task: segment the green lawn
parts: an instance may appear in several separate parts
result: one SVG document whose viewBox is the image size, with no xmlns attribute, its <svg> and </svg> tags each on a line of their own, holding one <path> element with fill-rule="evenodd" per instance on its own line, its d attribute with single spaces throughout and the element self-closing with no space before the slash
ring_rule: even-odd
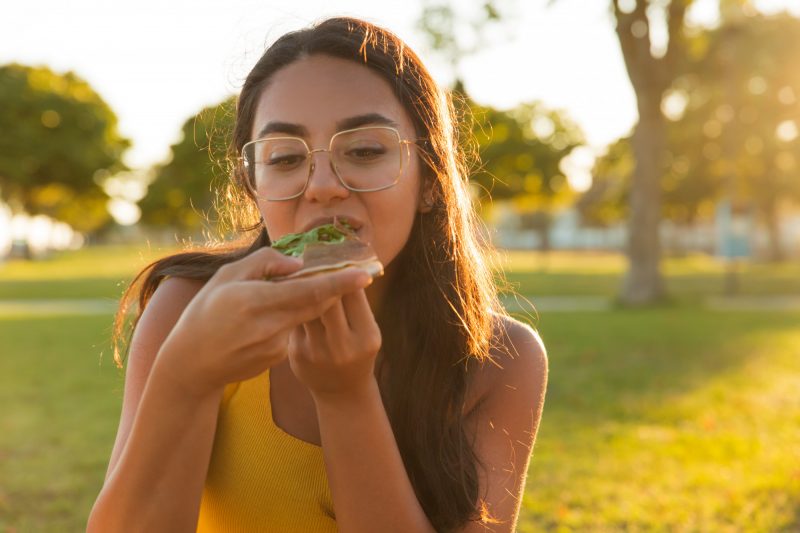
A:
<svg viewBox="0 0 800 533">
<path fill-rule="evenodd" d="M 674 306 L 643 311 L 540 313 L 537 325 L 548 347 L 551 373 L 545 412 L 529 474 L 519 529 L 523 533 L 538 531 L 800 531 L 800 312 L 713 312 L 694 305 L 695 296 L 719 294 L 721 272 L 713 260 L 691 257 L 666 261 L 669 286 L 682 296 Z M 117 426 L 122 393 L 122 377 L 110 358 L 111 316 L 2 316 L 0 327 L 0 531 L 83 531 L 89 510 L 99 490 Z M 135 270 L 159 252 L 143 256 L 129 248 L 105 248 L 65 254 L 42 263 L 15 262 L 0 266 L 0 299 L 118 297 Z M 613 255 L 557 254 L 548 255 L 513 253 L 508 258 L 509 275 L 536 304 L 536 295 L 613 295 L 625 263 Z M 742 274 L 742 293 L 800 294 L 798 265 L 747 267 Z"/>
<path fill-rule="evenodd" d="M 143 244 L 141 247 L 123 246 L 113 246 L 89 248 L 78 251 L 67 251 L 56 253 L 46 259 L 32 262 L 21 260 L 12 260 L 0 265 L 0 300 L 21 299 L 102 298 L 119 299 L 130 281 L 136 273 L 150 262 L 176 249 L 174 248 L 151 248 Z"/>
<path fill-rule="evenodd" d="M 498 254 L 497 264 L 507 272 L 506 277 L 512 289 L 527 295 L 592 295 L 614 297 L 620 287 L 626 266 L 626 259 L 620 254 L 576 252 L 561 252 L 548 254 L 533 252 L 511 251 Z M 689 255 L 684 257 L 664 259 L 663 266 L 667 288 L 676 300 L 693 301 L 702 296 L 718 296 L 724 294 L 727 265 L 715 258 L 703 255 Z M 743 295 L 781 295 L 789 293 L 800 296 L 800 260 L 777 265 L 761 264 L 737 265 L 736 276 L 739 282 L 739 292 Z"/>
</svg>

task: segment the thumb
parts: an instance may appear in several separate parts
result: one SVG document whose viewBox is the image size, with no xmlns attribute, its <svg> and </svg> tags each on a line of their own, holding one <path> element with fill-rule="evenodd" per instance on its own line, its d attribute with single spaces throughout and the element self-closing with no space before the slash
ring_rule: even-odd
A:
<svg viewBox="0 0 800 533">
<path fill-rule="evenodd" d="M 234 281 L 257 280 L 283 275 L 288 275 L 302 267 L 302 260 L 285 255 L 270 247 L 262 247 L 243 258 L 220 268 L 216 276 L 221 281 Z"/>
</svg>

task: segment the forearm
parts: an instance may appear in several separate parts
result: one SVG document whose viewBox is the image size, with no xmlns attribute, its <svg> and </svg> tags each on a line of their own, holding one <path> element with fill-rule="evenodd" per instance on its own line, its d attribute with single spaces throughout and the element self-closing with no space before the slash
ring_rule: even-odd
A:
<svg viewBox="0 0 800 533">
<path fill-rule="evenodd" d="M 386 412 L 384 408 L 377 383 L 357 397 L 344 400 L 315 398 L 325 463 L 336 512 L 337 525 L 342 533 L 371 532 L 434 532 L 416 496 L 406 471 Z"/>
<path fill-rule="evenodd" d="M 90 516 L 87 531 L 103 531 L 194 532 L 213 442 L 222 390 L 216 391 L 199 398 L 192 398 L 178 390 L 158 362 L 154 366 L 141 400 L 131 432 L 124 450 L 99 495 Z"/>
</svg>

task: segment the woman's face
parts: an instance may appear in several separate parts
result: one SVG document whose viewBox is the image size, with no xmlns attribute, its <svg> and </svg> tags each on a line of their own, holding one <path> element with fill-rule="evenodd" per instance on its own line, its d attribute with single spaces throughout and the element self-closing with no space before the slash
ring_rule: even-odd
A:
<svg viewBox="0 0 800 533">
<path fill-rule="evenodd" d="M 402 139 L 412 139 L 416 137 L 411 120 L 385 80 L 368 68 L 350 61 L 322 55 L 313 55 L 294 62 L 275 73 L 259 98 L 250 139 L 265 137 L 259 133 L 272 123 L 268 136 L 295 136 L 303 138 L 311 150 L 328 148 L 331 137 L 339 131 L 355 127 L 381 125 L 384 119 L 395 123 Z M 336 216 L 348 219 L 355 228 L 360 238 L 373 246 L 379 259 L 387 268 L 406 243 L 419 205 L 420 187 L 420 163 L 414 147 L 402 145 L 402 172 L 395 186 L 375 192 L 352 192 L 343 185 L 332 168 L 328 151 L 312 154 L 314 168 L 302 196 L 288 200 L 275 201 L 259 200 L 258 204 L 270 238 L 274 240 L 286 234 L 305 231 Z M 371 116 L 366 122 L 357 118 Z"/>
</svg>

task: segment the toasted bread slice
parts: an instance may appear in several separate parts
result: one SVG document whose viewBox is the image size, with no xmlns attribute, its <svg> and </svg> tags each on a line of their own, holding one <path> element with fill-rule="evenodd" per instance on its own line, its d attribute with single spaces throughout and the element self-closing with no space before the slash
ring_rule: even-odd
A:
<svg viewBox="0 0 800 533">
<path fill-rule="evenodd" d="M 354 266 L 365 269 L 374 278 L 383 274 L 383 267 L 371 246 L 358 238 L 356 234 L 347 223 L 338 223 L 335 219 L 333 224 L 324 225 L 299 234 L 290 234 L 282 238 L 272 246 L 285 254 L 300 257 L 303 261 L 303 268 L 289 275 L 276 277 L 269 279 L 276 281 L 303 277 L 322 272 L 332 271 Z"/>
<path fill-rule="evenodd" d="M 349 237 L 343 241 L 336 243 L 317 242 L 306 245 L 301 257 L 303 261 L 303 268 L 289 275 L 271 279 L 276 280 L 298 278 L 322 272 L 338 270 L 352 265 L 366 270 L 374 278 L 383 274 L 383 265 L 377 258 L 371 246 L 353 237 Z"/>
</svg>

